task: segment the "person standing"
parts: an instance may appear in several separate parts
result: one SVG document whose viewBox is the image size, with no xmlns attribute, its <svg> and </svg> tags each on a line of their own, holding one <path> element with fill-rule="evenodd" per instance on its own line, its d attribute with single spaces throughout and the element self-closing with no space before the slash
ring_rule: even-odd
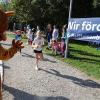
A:
<svg viewBox="0 0 100 100">
<path fill-rule="evenodd" d="M 67 24 L 65 24 L 64 26 L 63 24 L 62 31 L 61 44 L 61 53 L 64 58 L 66 46 L 67 32 Z"/>
<path fill-rule="evenodd" d="M 28 42 L 29 45 L 32 45 L 33 37 L 33 33 L 31 29 L 29 29 L 28 34 L 29 35 Z"/>
<path fill-rule="evenodd" d="M 51 46 L 50 43 L 51 45 L 50 41 L 51 43 L 52 35 L 52 28 L 51 24 L 48 24 L 47 27 L 47 36 L 48 44 L 48 48 L 52 47 Z"/>
<path fill-rule="evenodd" d="M 52 40 L 53 40 L 57 41 L 59 33 L 58 32 L 57 26 L 55 24 L 54 27 L 52 35 Z"/>
<path fill-rule="evenodd" d="M 17 31 L 16 30 L 16 23 L 14 23 L 13 26 L 13 32 Z"/>
</svg>

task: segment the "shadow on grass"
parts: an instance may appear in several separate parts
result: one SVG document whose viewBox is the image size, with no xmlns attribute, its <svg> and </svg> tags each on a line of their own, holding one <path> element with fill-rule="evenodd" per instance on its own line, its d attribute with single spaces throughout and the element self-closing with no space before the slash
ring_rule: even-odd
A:
<svg viewBox="0 0 100 100">
<path fill-rule="evenodd" d="M 41 70 L 53 75 L 55 75 L 59 77 L 64 78 L 70 80 L 74 83 L 82 87 L 87 87 L 96 88 L 100 88 L 100 84 L 99 84 L 96 82 L 92 80 L 84 80 L 73 76 L 65 75 L 64 75 L 57 71 L 53 69 L 50 69 L 51 71 L 46 70 L 42 69 Z"/>
<path fill-rule="evenodd" d="M 100 55 L 95 55 L 91 53 L 85 52 L 87 51 L 76 50 L 70 49 L 71 52 L 75 52 L 81 55 L 84 55 L 94 57 L 100 57 Z"/>
<path fill-rule="evenodd" d="M 55 57 L 63 57 L 59 54 L 55 54 L 51 52 L 47 53 L 49 52 L 44 52 L 44 54 Z"/>
<path fill-rule="evenodd" d="M 10 87 L 6 85 L 4 85 L 4 90 L 9 92 L 10 93 L 14 96 L 14 99 L 12 100 L 70 100 L 68 98 L 61 96 L 54 97 L 50 96 L 51 97 L 47 96 L 49 97 L 45 96 L 41 96 L 33 95 L 21 90 L 13 88 L 14 87 Z"/>
<path fill-rule="evenodd" d="M 100 58 L 100 56 L 98 55 L 94 55 L 94 54 L 83 51 L 79 50 L 73 50 L 73 47 L 69 47 L 72 48 L 68 51 L 70 51 L 70 53 L 68 57 L 69 59 L 78 60 L 84 62 L 86 62 L 92 64 L 100 64 L 100 60 L 92 57 L 96 57 Z M 49 51 L 49 53 L 44 53 L 50 56 L 53 56 L 58 58 L 62 58 L 62 56 L 58 54 L 56 55 L 55 55 Z M 79 56 L 75 56 L 71 53 L 76 53 L 81 54 Z M 85 55 L 86 55 L 86 56 L 85 57 Z M 88 56 L 88 57 L 87 58 L 87 56 Z M 90 56 L 90 57 L 89 58 L 89 56 Z M 63 56 L 63 58 L 64 58 L 64 57 Z"/>
<path fill-rule="evenodd" d="M 92 59 L 91 59 L 84 57 L 77 57 L 73 55 L 69 55 L 71 56 L 68 58 L 72 59 L 77 60 L 84 62 L 96 64 L 100 64 L 100 60 Z"/>
</svg>

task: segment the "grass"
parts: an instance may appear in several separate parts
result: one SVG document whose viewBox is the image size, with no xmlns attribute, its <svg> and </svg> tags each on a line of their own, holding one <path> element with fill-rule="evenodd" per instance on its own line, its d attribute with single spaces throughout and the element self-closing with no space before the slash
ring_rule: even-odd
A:
<svg viewBox="0 0 100 100">
<path fill-rule="evenodd" d="M 63 61 L 64 62 L 68 63 L 72 66 L 75 67 L 80 70 L 86 73 L 87 75 L 97 79 L 100 79 L 100 50 L 96 50 L 96 48 L 91 47 L 87 45 L 76 43 L 69 43 L 69 48 L 70 54 L 69 58 L 65 59 L 66 58 L 61 59 L 63 58 L 59 55 L 56 55 L 52 54 L 52 51 L 45 48 L 47 47 L 45 45 L 44 49 L 45 53 L 52 56 L 56 57 L 58 59 Z M 8 34 L 9 39 L 10 38 L 14 38 L 14 35 L 12 34 Z M 26 42 L 26 39 L 22 39 L 23 42 Z"/>
<path fill-rule="evenodd" d="M 10 33 L 6 35 L 8 36 L 6 37 L 10 38 L 15 39 L 15 35 L 11 33 Z M 22 40 L 25 44 L 27 41 L 27 40 L 25 36 L 23 34 L 22 36 Z"/>
<path fill-rule="evenodd" d="M 56 55 L 52 54 L 51 50 L 46 50 L 48 49 L 44 48 L 44 51 L 48 54 L 52 56 L 55 56 L 57 59 L 62 60 L 67 63 L 68 63 L 74 67 L 77 67 L 75 68 L 79 69 L 87 74 L 87 75 L 97 79 L 100 79 L 100 50 L 96 50 L 96 48 L 91 47 L 87 45 L 80 44 L 74 43 L 70 43 L 69 46 L 70 55 L 69 58 L 65 59 L 66 58 L 62 59 L 63 58 L 59 55 Z"/>
</svg>

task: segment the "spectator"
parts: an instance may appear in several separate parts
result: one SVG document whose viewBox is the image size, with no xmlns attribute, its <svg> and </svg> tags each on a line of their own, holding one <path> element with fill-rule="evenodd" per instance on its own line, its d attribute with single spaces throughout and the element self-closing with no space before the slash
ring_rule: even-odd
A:
<svg viewBox="0 0 100 100">
<path fill-rule="evenodd" d="M 56 25 L 54 25 L 54 27 L 52 35 L 52 40 L 56 40 L 57 42 L 58 36 L 58 30 Z"/>
<path fill-rule="evenodd" d="M 32 28 L 32 40 L 34 40 L 36 29 L 34 28 Z"/>
<path fill-rule="evenodd" d="M 22 39 L 21 30 L 17 30 L 15 33 L 15 40 L 17 41 L 21 41 Z M 19 50 L 21 54 L 21 49 L 19 49 Z"/>
<path fill-rule="evenodd" d="M 29 35 L 28 42 L 29 45 L 32 45 L 33 37 L 33 33 L 31 29 L 29 29 L 28 34 Z"/>
<path fill-rule="evenodd" d="M 52 38 L 52 28 L 51 24 L 48 24 L 47 27 L 47 36 L 48 44 L 48 48 L 50 48 L 51 47 L 50 42 Z"/>
<path fill-rule="evenodd" d="M 67 25 L 65 24 L 62 28 L 62 37 L 64 37 L 65 39 L 67 30 Z"/>
<path fill-rule="evenodd" d="M 61 44 L 61 52 L 62 56 L 64 56 L 66 47 L 66 42 L 65 44 L 66 40 L 67 36 L 66 38 L 67 34 L 67 25 L 66 24 L 62 27 L 62 31 Z"/>
<path fill-rule="evenodd" d="M 13 32 L 17 31 L 16 30 L 16 23 L 14 23 L 13 26 Z"/>
</svg>

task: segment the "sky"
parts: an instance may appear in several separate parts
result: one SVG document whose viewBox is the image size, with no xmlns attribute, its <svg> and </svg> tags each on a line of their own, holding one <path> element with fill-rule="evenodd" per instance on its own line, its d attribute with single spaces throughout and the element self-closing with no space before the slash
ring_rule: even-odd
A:
<svg viewBox="0 0 100 100">
<path fill-rule="evenodd" d="M 0 3 L 10 3 L 12 1 L 10 0 L 0 0 Z"/>
</svg>

